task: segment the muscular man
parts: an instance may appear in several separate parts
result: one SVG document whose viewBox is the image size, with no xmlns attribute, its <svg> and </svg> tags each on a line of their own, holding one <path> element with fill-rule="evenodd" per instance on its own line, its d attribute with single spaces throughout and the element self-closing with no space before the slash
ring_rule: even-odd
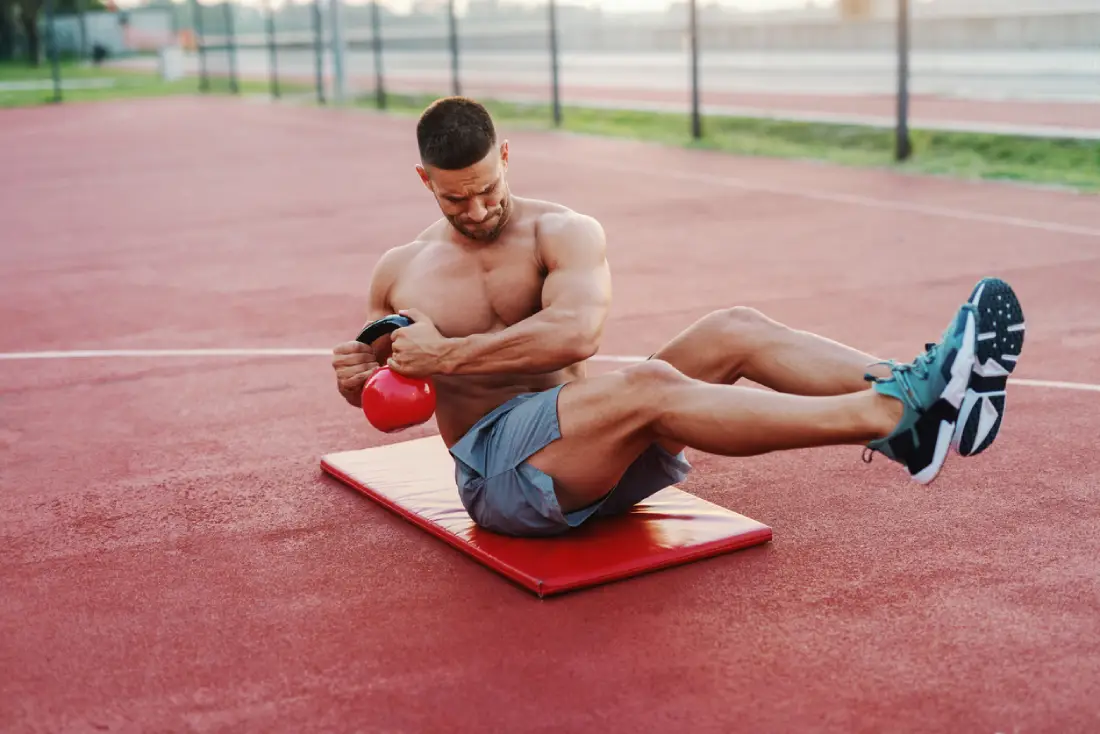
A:
<svg viewBox="0 0 1100 734">
<path fill-rule="evenodd" d="M 848 444 L 863 445 L 902 464 L 919 483 L 935 479 L 952 447 L 962 456 L 983 452 L 997 435 L 1004 409 L 1004 390 L 1023 343 L 1023 316 L 1014 293 L 1003 281 L 985 278 L 951 318 L 939 344 L 928 344 L 912 363 L 885 361 L 816 335 L 785 326 L 748 307 L 719 310 L 692 324 L 646 362 L 596 377 L 587 377 L 584 362 L 597 352 L 611 300 L 611 281 L 602 226 L 592 218 L 553 203 L 513 196 L 507 183 L 509 144 L 500 140 L 485 108 L 467 98 L 444 98 L 427 107 L 418 123 L 419 175 L 444 215 L 412 242 L 386 252 L 371 277 L 367 321 L 402 312 L 415 322 L 368 346 L 351 340 L 334 348 L 333 364 L 340 393 L 356 407 L 366 380 L 383 362 L 402 375 L 431 378 L 437 388 L 437 426 L 454 459 L 461 500 L 479 526 L 510 535 L 548 535 L 566 531 L 593 516 L 621 513 L 658 490 L 684 480 L 690 469 L 684 447 L 725 456 L 751 456 L 773 451 Z M 733 386 L 742 377 L 771 390 Z"/>
</svg>

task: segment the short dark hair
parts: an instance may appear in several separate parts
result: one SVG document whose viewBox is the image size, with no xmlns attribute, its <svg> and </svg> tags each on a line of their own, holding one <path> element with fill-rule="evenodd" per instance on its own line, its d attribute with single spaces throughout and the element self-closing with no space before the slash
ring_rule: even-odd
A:
<svg viewBox="0 0 1100 734">
<path fill-rule="evenodd" d="M 484 158 L 496 143 L 496 132 L 492 118 L 483 105 L 462 95 L 440 98 L 427 107 L 420 117 L 417 126 L 417 137 L 422 164 L 445 170 L 458 170 L 471 166 Z"/>
</svg>

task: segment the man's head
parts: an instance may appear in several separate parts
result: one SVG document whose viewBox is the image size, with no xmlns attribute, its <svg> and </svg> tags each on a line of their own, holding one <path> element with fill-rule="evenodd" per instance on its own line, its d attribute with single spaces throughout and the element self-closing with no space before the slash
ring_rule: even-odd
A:
<svg viewBox="0 0 1100 734">
<path fill-rule="evenodd" d="M 435 101 L 422 114 L 416 127 L 421 163 L 417 168 L 423 182 L 435 197 L 444 215 L 456 230 L 470 239 L 485 241 L 494 241 L 509 219 L 511 205 L 506 179 L 508 156 L 508 142 L 498 143 L 493 121 L 483 105 L 464 97 L 448 97 Z"/>
</svg>

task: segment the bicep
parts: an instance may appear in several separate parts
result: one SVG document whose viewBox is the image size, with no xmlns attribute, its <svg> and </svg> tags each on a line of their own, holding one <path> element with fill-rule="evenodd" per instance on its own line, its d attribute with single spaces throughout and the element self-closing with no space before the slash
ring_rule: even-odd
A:
<svg viewBox="0 0 1100 734">
<path fill-rule="evenodd" d="M 606 245 L 603 230 L 594 220 L 582 217 L 556 229 L 544 239 L 542 244 L 543 260 L 548 272 L 543 285 L 542 300 L 543 309 L 552 309 L 593 323 L 596 328 L 602 325 L 611 302 L 611 277 L 606 255 Z"/>
</svg>

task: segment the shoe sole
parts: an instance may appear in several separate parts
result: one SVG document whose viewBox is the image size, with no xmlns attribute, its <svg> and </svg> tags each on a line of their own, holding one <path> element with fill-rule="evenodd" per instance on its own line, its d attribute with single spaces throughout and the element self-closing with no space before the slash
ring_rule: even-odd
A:
<svg viewBox="0 0 1100 734">
<path fill-rule="evenodd" d="M 974 367 L 978 347 L 979 323 L 977 309 L 963 307 L 959 312 L 955 326 L 955 332 L 962 332 L 962 342 L 947 368 L 948 381 L 937 402 L 947 403 L 937 429 L 934 448 L 929 464 L 919 472 L 911 474 L 912 478 L 920 484 L 929 485 L 939 474 L 952 447 L 961 408 L 965 402 Z"/>
<path fill-rule="evenodd" d="M 977 356 L 961 408 L 953 442 L 954 449 L 962 456 L 972 457 L 988 449 L 998 435 L 1004 417 L 1008 376 L 1016 369 L 1018 358 L 1022 351 L 1026 328 L 1023 310 L 1016 295 L 1008 284 L 998 278 L 984 278 L 975 288 L 968 302 L 977 308 L 978 328 Z"/>
</svg>

